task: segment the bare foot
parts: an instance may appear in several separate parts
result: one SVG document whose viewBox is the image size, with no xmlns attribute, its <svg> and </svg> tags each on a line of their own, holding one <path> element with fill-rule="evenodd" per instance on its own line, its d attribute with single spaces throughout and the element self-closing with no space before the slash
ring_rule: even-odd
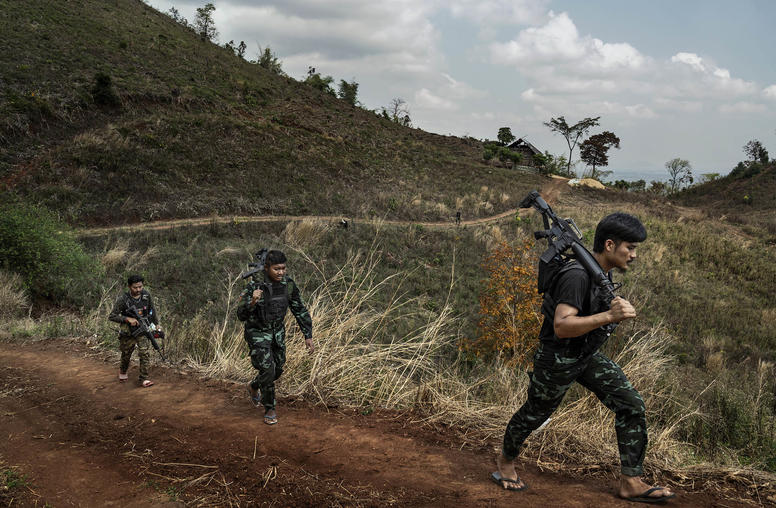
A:
<svg viewBox="0 0 776 508">
<path fill-rule="evenodd" d="M 506 480 L 511 480 L 513 486 L 517 488 L 525 488 L 525 483 L 519 478 L 515 469 L 515 464 L 514 460 L 507 460 L 500 452 L 496 459 L 496 463 L 500 477 Z"/>
<path fill-rule="evenodd" d="M 622 475 L 620 483 L 619 496 L 624 499 L 640 497 L 659 500 L 660 499 L 667 500 L 676 496 L 668 487 L 653 487 L 642 481 L 640 477 L 634 477 Z"/>
</svg>

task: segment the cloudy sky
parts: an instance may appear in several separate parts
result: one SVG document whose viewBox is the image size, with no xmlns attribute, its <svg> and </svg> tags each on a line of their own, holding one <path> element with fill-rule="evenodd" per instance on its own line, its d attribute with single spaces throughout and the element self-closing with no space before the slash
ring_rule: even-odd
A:
<svg viewBox="0 0 776 508">
<path fill-rule="evenodd" d="M 509 126 L 513 133 L 554 154 L 568 153 L 565 139 L 548 131 L 542 123 L 562 114 L 570 124 L 587 117 L 600 116 L 601 125 L 590 134 L 610 129 L 621 138 L 621 149 L 609 152 L 613 178 L 658 180 L 665 177 L 665 162 L 677 156 L 689 160 L 696 175 L 713 172 L 725 174 L 744 157 L 742 146 L 751 139 L 759 139 L 776 157 L 776 0 L 318 0 L 215 0 L 215 18 L 220 43 L 246 41 L 248 59 L 255 59 L 259 47 L 269 46 L 278 56 L 287 75 L 303 80 L 310 65 L 322 74 L 359 83 L 359 99 L 369 110 L 388 105 L 394 97 L 405 99 L 414 125 L 430 132 L 495 139 L 499 127 Z M 206 0 L 146 0 L 162 12 L 175 6 L 190 22 Z"/>
</svg>

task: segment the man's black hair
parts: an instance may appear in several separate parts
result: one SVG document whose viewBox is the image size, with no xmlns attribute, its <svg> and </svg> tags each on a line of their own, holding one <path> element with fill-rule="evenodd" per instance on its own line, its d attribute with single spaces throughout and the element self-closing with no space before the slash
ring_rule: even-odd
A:
<svg viewBox="0 0 776 508">
<path fill-rule="evenodd" d="M 270 250 L 267 254 L 265 264 L 265 266 L 270 266 L 278 264 L 282 264 L 286 263 L 287 259 L 285 255 L 282 251 L 276 250 Z"/>
<path fill-rule="evenodd" d="M 621 212 L 616 212 L 605 217 L 599 222 L 596 228 L 594 240 L 593 251 L 597 253 L 603 252 L 606 240 L 613 239 L 617 245 L 623 241 L 630 242 L 642 242 L 646 239 L 647 235 L 645 227 L 637 217 Z"/>
<path fill-rule="evenodd" d="M 144 282 L 144 278 L 140 275 L 138 274 L 134 274 L 129 276 L 127 282 L 128 286 L 130 286 L 138 282 Z"/>
</svg>

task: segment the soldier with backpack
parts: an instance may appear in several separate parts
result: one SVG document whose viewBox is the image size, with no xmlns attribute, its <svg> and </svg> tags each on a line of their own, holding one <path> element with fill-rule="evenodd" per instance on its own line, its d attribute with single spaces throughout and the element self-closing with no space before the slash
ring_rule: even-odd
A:
<svg viewBox="0 0 776 508">
<path fill-rule="evenodd" d="M 544 320 L 540 333 L 540 344 L 534 358 L 534 366 L 525 403 L 511 418 L 505 432 L 502 451 L 496 461 L 498 469 L 490 478 L 506 490 L 523 490 L 528 487 L 518 476 L 515 469 L 515 461 L 526 438 L 542 425 L 558 407 L 570 386 L 576 382 L 593 392 L 603 404 L 615 413 L 615 424 L 621 463 L 619 497 L 630 501 L 647 503 L 664 502 L 676 496 L 667 487 L 651 487 L 642 481 L 642 465 L 647 444 L 647 432 L 644 401 L 617 364 L 598 351 L 600 344 L 596 331 L 603 327 L 636 317 L 636 311 L 630 302 L 618 296 L 606 304 L 599 296 L 599 285 L 594 283 L 589 272 L 576 261 L 568 261 L 562 265 L 557 265 L 544 294 L 542 309 Z M 637 245 L 646 239 L 646 230 L 637 217 L 623 213 L 614 213 L 601 220 L 596 228 L 592 256 L 610 281 L 610 270 L 627 271 L 635 258 Z"/>
<path fill-rule="evenodd" d="M 285 331 L 284 318 L 288 309 L 292 312 L 304 336 L 306 346 L 311 353 L 315 350 L 312 338 L 312 320 L 303 302 L 297 285 L 286 273 L 286 256 L 282 251 L 270 250 L 262 258 L 261 264 L 241 294 L 237 310 L 237 317 L 246 324 L 244 337 L 249 346 L 251 363 L 258 373 L 247 387 L 252 403 L 257 407 L 263 406 L 265 410 L 264 423 L 272 425 L 277 423 L 277 419 L 274 382 L 281 376 L 286 358 Z"/>
</svg>

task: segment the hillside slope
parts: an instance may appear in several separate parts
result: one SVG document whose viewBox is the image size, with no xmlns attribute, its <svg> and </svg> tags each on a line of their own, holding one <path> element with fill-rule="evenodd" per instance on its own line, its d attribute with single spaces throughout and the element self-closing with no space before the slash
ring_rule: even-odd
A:
<svg viewBox="0 0 776 508">
<path fill-rule="evenodd" d="M 711 216 L 717 218 L 722 217 L 727 220 L 746 225 L 765 228 L 760 232 L 770 236 L 771 243 L 776 243 L 776 171 L 776 162 L 772 161 L 767 164 L 751 163 L 747 166 L 743 162 L 727 176 L 686 189 L 676 197 L 681 203 L 703 209 Z"/>
<path fill-rule="evenodd" d="M 398 125 L 289 78 L 276 75 L 209 42 L 138 0 L 78 0 L 61 4 L 42 1 L 19 2 L 0 0 L 0 41 L 6 50 L 0 56 L 0 74 L 4 77 L 0 114 L 0 188 L 20 197 L 46 203 L 74 223 L 101 224 L 225 214 L 327 214 L 449 220 L 459 208 L 469 219 L 513 209 L 526 190 L 535 186 L 539 177 L 485 165 L 479 141 L 436 135 Z"/>
</svg>

